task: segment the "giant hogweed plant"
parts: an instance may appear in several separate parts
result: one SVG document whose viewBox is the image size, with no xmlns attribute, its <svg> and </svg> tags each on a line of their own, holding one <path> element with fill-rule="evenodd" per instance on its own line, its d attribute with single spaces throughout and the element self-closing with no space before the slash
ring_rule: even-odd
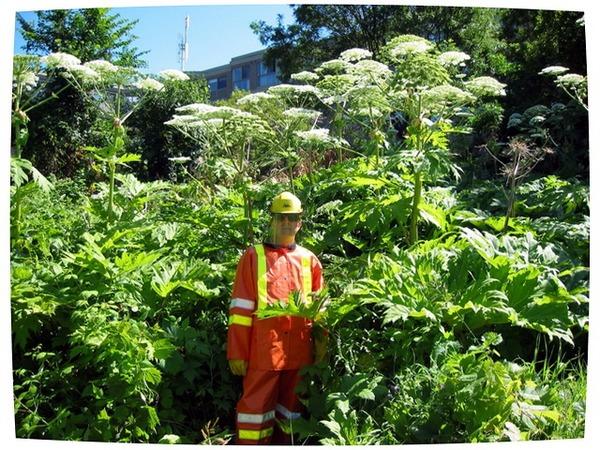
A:
<svg viewBox="0 0 600 450">
<path fill-rule="evenodd" d="M 239 99 L 236 107 L 204 104 L 191 104 L 177 108 L 178 113 L 167 123 L 196 141 L 202 146 L 203 157 L 205 161 L 213 157 L 225 157 L 235 169 L 234 187 L 241 188 L 244 194 L 247 242 L 253 242 L 253 192 L 257 190 L 255 184 L 262 169 L 272 162 L 273 155 L 284 157 L 291 190 L 294 190 L 294 169 L 304 157 L 310 174 L 317 161 L 317 153 L 326 146 L 341 145 L 341 142 L 329 136 L 329 130 L 317 127 L 320 112 L 303 107 L 314 101 L 316 89 L 305 89 L 297 86 L 279 85 L 271 88 L 265 93 L 250 94 Z"/>
<path fill-rule="evenodd" d="M 107 168 L 108 187 L 106 213 L 108 222 L 112 224 L 116 218 L 114 203 L 115 193 L 115 182 L 117 178 L 117 168 L 141 160 L 140 155 L 132 153 L 125 153 L 126 130 L 124 124 L 142 102 L 143 97 L 163 88 L 163 84 L 158 80 L 148 77 L 144 78 L 133 68 L 116 66 L 105 60 L 96 60 L 83 63 L 76 57 L 63 53 L 53 53 L 41 59 L 47 67 L 58 71 L 68 83 L 82 93 L 87 100 L 98 108 L 103 121 L 102 128 L 105 134 L 106 144 L 102 147 L 89 146 L 85 147 L 102 166 Z M 188 76 L 176 70 L 170 69 L 158 73 L 163 82 L 174 80 L 187 80 Z"/>
<path fill-rule="evenodd" d="M 343 52 L 338 59 L 325 62 L 313 72 L 294 74 L 292 78 L 313 83 L 321 91 L 322 103 L 334 111 L 334 122 L 340 116 L 363 127 L 369 139 L 368 149 L 374 152 L 376 159 L 385 151 L 401 152 L 410 162 L 414 186 L 409 234 L 409 243 L 415 243 L 418 239 L 418 220 L 422 215 L 424 202 L 422 195 L 424 179 L 433 180 L 441 173 L 450 171 L 458 177 L 458 167 L 451 163 L 448 140 L 448 134 L 468 132 L 468 128 L 460 124 L 469 113 L 469 107 L 490 97 L 504 95 L 505 85 L 490 77 L 479 77 L 466 81 L 459 69 L 470 57 L 464 53 L 455 51 L 439 54 L 432 43 L 425 39 L 412 35 L 402 35 L 391 40 L 382 48 L 382 58 L 388 65 L 370 59 L 370 52 L 360 49 L 353 49 Z M 405 135 L 398 139 L 396 130 L 392 125 L 392 119 L 397 117 L 399 112 L 407 125 Z"/>
<path fill-rule="evenodd" d="M 239 99 L 237 103 L 240 108 L 256 114 L 268 123 L 276 138 L 266 150 L 274 156 L 284 159 L 291 191 L 295 193 L 294 176 L 295 170 L 300 164 L 311 177 L 326 151 L 332 148 L 338 148 L 343 145 L 349 145 L 343 140 L 330 135 L 330 130 L 319 125 L 323 120 L 321 112 L 312 108 L 318 102 L 319 90 L 312 86 L 306 85 L 291 85 L 283 84 L 270 87 L 266 93 L 249 94 Z"/>
<path fill-rule="evenodd" d="M 268 124 L 257 115 L 228 106 L 217 106 L 206 104 L 188 104 L 175 109 L 178 113 L 170 120 L 165 123 L 174 127 L 198 143 L 202 148 L 202 156 L 205 161 L 213 157 L 225 157 L 235 169 L 234 186 L 243 192 L 244 200 L 245 234 L 246 241 L 251 243 L 254 239 L 253 220 L 253 181 L 261 166 L 258 149 L 261 143 L 270 141 L 274 136 Z"/>
</svg>

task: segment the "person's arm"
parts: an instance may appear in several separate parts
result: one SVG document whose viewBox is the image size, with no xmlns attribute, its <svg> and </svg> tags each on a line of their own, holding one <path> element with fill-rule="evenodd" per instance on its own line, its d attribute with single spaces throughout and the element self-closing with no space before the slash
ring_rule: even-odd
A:
<svg viewBox="0 0 600 450">
<path fill-rule="evenodd" d="M 250 352 L 250 345 L 253 320 L 253 314 L 256 309 L 256 254 L 253 248 L 249 248 L 242 256 L 238 264 L 236 274 L 229 311 L 229 323 L 227 345 L 227 357 L 232 373 L 242 376 L 246 374 Z"/>
</svg>

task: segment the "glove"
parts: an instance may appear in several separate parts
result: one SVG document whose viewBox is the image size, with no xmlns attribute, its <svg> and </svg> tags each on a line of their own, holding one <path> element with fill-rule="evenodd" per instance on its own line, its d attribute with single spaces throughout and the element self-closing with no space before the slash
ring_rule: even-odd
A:
<svg viewBox="0 0 600 450">
<path fill-rule="evenodd" d="M 328 335 L 320 333 L 315 336 L 314 340 L 315 354 L 315 359 L 314 363 L 317 364 L 324 360 L 327 353 L 328 342 L 329 340 Z"/>
<path fill-rule="evenodd" d="M 241 376 L 245 376 L 246 375 L 248 362 L 245 360 L 229 360 L 229 365 L 231 372 L 235 375 Z"/>
</svg>

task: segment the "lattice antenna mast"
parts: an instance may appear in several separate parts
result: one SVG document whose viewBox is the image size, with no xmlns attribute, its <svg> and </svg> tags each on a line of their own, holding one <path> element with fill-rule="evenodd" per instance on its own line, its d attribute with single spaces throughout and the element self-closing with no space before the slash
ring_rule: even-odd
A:
<svg viewBox="0 0 600 450">
<path fill-rule="evenodd" d="M 188 37 L 188 33 L 190 22 L 190 17 L 186 15 L 184 24 L 185 22 L 184 35 L 182 39 L 180 36 L 179 53 L 180 67 L 181 72 L 185 70 L 185 65 L 188 60 L 189 50 Z"/>
</svg>

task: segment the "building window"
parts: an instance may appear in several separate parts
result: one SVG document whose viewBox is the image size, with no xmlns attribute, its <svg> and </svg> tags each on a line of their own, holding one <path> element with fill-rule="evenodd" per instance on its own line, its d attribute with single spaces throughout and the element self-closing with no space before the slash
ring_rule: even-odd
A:
<svg viewBox="0 0 600 450">
<path fill-rule="evenodd" d="M 276 72 L 276 68 L 275 64 L 267 64 L 263 62 L 259 62 L 259 86 L 271 86 L 279 83 Z"/>
<path fill-rule="evenodd" d="M 249 82 L 249 65 L 245 65 L 238 67 L 234 68 L 232 72 L 233 83 L 234 89 L 243 89 L 248 90 L 250 89 Z"/>
<path fill-rule="evenodd" d="M 226 77 L 222 77 L 218 78 L 208 79 L 208 84 L 211 91 L 212 92 L 214 92 L 220 89 L 224 89 L 227 85 L 227 81 Z"/>
</svg>

